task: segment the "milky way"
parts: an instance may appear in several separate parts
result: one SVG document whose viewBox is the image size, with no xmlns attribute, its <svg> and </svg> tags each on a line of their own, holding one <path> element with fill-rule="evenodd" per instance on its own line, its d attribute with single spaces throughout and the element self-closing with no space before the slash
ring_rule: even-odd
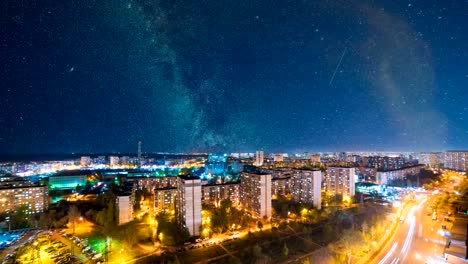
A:
<svg viewBox="0 0 468 264">
<path fill-rule="evenodd" d="M 468 22 L 465 18 L 468 1 L 364 1 L 353 3 L 346 1 L 304 1 L 300 2 L 268 1 L 243 2 L 231 1 L 132 1 L 113 0 L 39 3 L 2 2 L 1 27 L 2 55 L 0 113 L 0 153 L 136 152 L 136 141 L 142 140 L 144 152 L 219 151 L 252 151 L 259 149 L 270 151 L 382 150 L 437 150 L 468 148 L 467 94 L 468 74 Z"/>
</svg>

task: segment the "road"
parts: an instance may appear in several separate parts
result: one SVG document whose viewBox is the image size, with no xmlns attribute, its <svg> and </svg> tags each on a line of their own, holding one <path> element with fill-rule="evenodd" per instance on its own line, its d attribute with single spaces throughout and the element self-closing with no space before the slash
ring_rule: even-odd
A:
<svg viewBox="0 0 468 264">
<path fill-rule="evenodd" d="M 432 220 L 432 216 L 427 214 L 430 206 L 435 197 L 431 195 L 427 195 L 426 197 L 422 196 L 404 210 L 402 214 L 405 218 L 404 222 L 400 223 L 395 232 L 394 236 L 390 239 L 381 252 L 371 263 L 382 264 L 415 263 L 444 263 L 439 261 L 443 255 L 445 242 L 445 238 L 437 234 L 443 224 L 440 220 L 440 216 L 438 220 Z"/>
</svg>

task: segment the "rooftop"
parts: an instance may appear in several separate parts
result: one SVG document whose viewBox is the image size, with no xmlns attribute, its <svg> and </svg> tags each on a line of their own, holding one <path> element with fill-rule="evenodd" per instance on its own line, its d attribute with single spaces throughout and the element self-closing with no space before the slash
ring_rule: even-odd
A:
<svg viewBox="0 0 468 264">
<path fill-rule="evenodd" d="M 184 180 L 200 180 L 200 177 L 193 175 L 190 174 L 186 175 L 181 175 L 177 176 Z"/>
</svg>

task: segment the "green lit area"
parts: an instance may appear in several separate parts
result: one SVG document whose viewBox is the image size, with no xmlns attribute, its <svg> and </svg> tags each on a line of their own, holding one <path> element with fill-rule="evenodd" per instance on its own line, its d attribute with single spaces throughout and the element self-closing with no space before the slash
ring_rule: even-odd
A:
<svg viewBox="0 0 468 264">
<path fill-rule="evenodd" d="M 100 237 L 94 237 L 92 238 L 88 238 L 88 244 L 95 252 L 102 253 L 104 256 L 106 252 L 106 243 L 108 247 L 107 253 L 109 253 L 117 249 L 119 249 L 120 244 L 118 240 L 112 239 L 107 240 L 106 238 Z"/>
<path fill-rule="evenodd" d="M 176 176 L 180 174 L 181 170 L 180 168 L 166 168 L 164 169 L 157 169 L 149 171 L 141 172 L 128 172 L 128 177 L 143 177 L 141 176 L 150 177 L 159 177 L 172 176 Z"/>
<path fill-rule="evenodd" d="M 75 189 L 78 185 L 83 186 L 86 184 L 87 179 L 86 175 L 80 175 L 76 176 L 54 176 L 49 178 L 49 189 L 52 190 L 58 190 Z"/>
</svg>

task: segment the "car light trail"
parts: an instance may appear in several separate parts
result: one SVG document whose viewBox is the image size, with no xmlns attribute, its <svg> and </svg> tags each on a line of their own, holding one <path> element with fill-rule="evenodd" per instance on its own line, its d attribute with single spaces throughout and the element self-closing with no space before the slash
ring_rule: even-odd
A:
<svg viewBox="0 0 468 264">
<path fill-rule="evenodd" d="M 413 236 L 416 222 L 414 216 L 411 217 L 411 222 L 409 232 L 406 237 L 404 245 L 401 251 L 402 254 L 405 253 L 408 249 L 412 241 Z"/>
<path fill-rule="evenodd" d="M 395 242 L 392 247 L 382 260 L 379 263 L 379 264 L 383 264 L 389 259 L 396 249 L 398 245 L 398 244 L 399 243 Z"/>
</svg>

